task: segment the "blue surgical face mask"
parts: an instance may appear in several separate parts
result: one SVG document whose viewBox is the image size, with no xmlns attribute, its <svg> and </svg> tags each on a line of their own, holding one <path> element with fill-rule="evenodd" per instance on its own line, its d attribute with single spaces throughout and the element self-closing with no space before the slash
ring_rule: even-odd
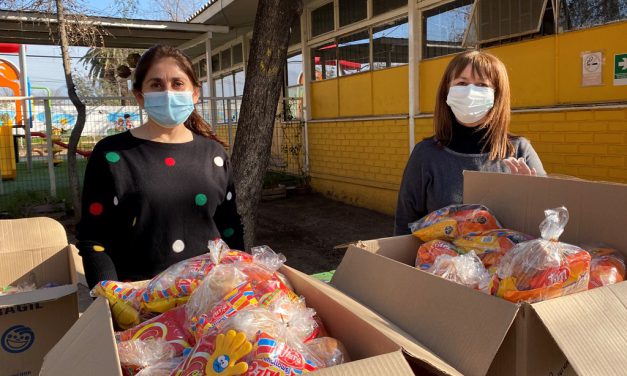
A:
<svg viewBox="0 0 627 376">
<path fill-rule="evenodd" d="M 190 91 L 175 92 L 171 91 L 161 91 L 157 92 L 151 92 L 143 93 L 144 101 L 144 106 L 149 118 L 159 125 L 168 128 L 173 128 L 185 122 L 194 109 L 193 97 L 193 93 Z"/>
</svg>

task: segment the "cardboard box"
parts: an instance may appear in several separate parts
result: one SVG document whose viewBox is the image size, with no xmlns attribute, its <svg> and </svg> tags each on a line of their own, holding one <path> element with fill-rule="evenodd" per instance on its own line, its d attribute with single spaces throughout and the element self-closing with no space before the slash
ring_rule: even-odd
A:
<svg viewBox="0 0 627 376">
<path fill-rule="evenodd" d="M 367 241 L 349 248 L 334 276 L 332 284 L 394 323 L 411 335 L 414 341 L 428 348 L 465 375 L 627 375 L 627 282 L 617 284 L 533 304 L 514 304 L 413 268 L 420 240 L 410 235 Z M 545 209 L 565 205 L 569 210 L 570 220 L 560 240 L 575 244 L 601 241 L 627 252 L 627 186 L 619 184 L 472 172 L 464 174 L 464 202 L 484 204 L 493 211 L 504 226 L 537 236 Z"/>
<path fill-rule="evenodd" d="M 64 228 L 60 223 L 48 218 L 30 218 L 13 220 L 0 220 L 0 286 L 15 285 L 26 280 L 34 280 L 39 288 L 48 283 L 53 283 L 59 286 L 10 295 L 0 296 L 0 376 L 22 376 L 38 374 L 45 354 L 53 347 L 78 318 L 76 271 Z"/>
<path fill-rule="evenodd" d="M 425 362 L 412 362 L 411 367 L 397 342 L 402 341 L 394 338 L 409 336 L 400 329 L 332 287 L 291 268 L 284 267 L 280 270 L 285 274 L 297 292 L 305 297 L 308 306 L 314 308 L 323 321 L 330 334 L 341 341 L 347 349 L 352 361 L 339 366 L 319 370 L 316 374 L 333 376 L 348 375 L 414 375 L 413 368 L 420 374 L 441 374 L 440 369 L 456 371 L 425 349 L 414 343 L 415 353 Z M 108 304 L 103 298 L 98 298 L 61 340 L 45 357 L 41 376 L 71 375 L 112 376 L 121 375 L 111 316 Z M 374 321 L 386 328 L 391 334 L 385 335 L 370 323 Z"/>
</svg>

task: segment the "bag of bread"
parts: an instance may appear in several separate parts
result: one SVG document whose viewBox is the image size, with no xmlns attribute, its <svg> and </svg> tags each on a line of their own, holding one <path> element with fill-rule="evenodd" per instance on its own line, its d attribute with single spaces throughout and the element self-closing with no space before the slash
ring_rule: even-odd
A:
<svg viewBox="0 0 627 376">
<path fill-rule="evenodd" d="M 545 218 L 540 225 L 541 238 L 517 244 L 499 260 L 495 274 L 490 283 L 490 290 L 492 294 L 513 302 L 536 302 L 581 291 L 588 289 L 589 276 L 591 258 L 589 253 L 579 247 L 558 241 L 568 221 L 568 210 L 564 207 L 545 210 Z"/>
</svg>

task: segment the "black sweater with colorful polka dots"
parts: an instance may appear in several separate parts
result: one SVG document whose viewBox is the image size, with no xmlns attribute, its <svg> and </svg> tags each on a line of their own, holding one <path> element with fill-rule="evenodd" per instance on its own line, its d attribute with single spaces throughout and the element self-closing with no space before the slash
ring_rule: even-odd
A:
<svg viewBox="0 0 627 376">
<path fill-rule="evenodd" d="M 236 206 L 236 199 L 228 156 L 219 142 L 194 134 L 192 141 L 178 144 L 163 143 L 136 138 L 129 131 L 103 139 L 96 145 L 89 160 L 85 174 L 82 201 L 82 216 L 77 228 L 77 246 L 82 257 L 86 276 L 90 288 L 100 280 L 138 280 L 149 279 L 176 262 L 207 252 L 208 241 L 221 236 L 231 248 L 243 249 L 243 228 Z"/>
</svg>

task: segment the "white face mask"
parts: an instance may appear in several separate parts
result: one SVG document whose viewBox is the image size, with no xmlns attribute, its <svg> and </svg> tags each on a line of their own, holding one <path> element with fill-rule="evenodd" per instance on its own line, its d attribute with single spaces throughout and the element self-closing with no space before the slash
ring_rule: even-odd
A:
<svg viewBox="0 0 627 376">
<path fill-rule="evenodd" d="M 446 102 L 453 112 L 457 120 L 462 123 L 467 124 L 475 123 L 482 119 L 494 105 L 494 89 L 489 87 L 481 87 L 470 84 L 466 86 L 456 86 L 450 87 Z"/>
</svg>

